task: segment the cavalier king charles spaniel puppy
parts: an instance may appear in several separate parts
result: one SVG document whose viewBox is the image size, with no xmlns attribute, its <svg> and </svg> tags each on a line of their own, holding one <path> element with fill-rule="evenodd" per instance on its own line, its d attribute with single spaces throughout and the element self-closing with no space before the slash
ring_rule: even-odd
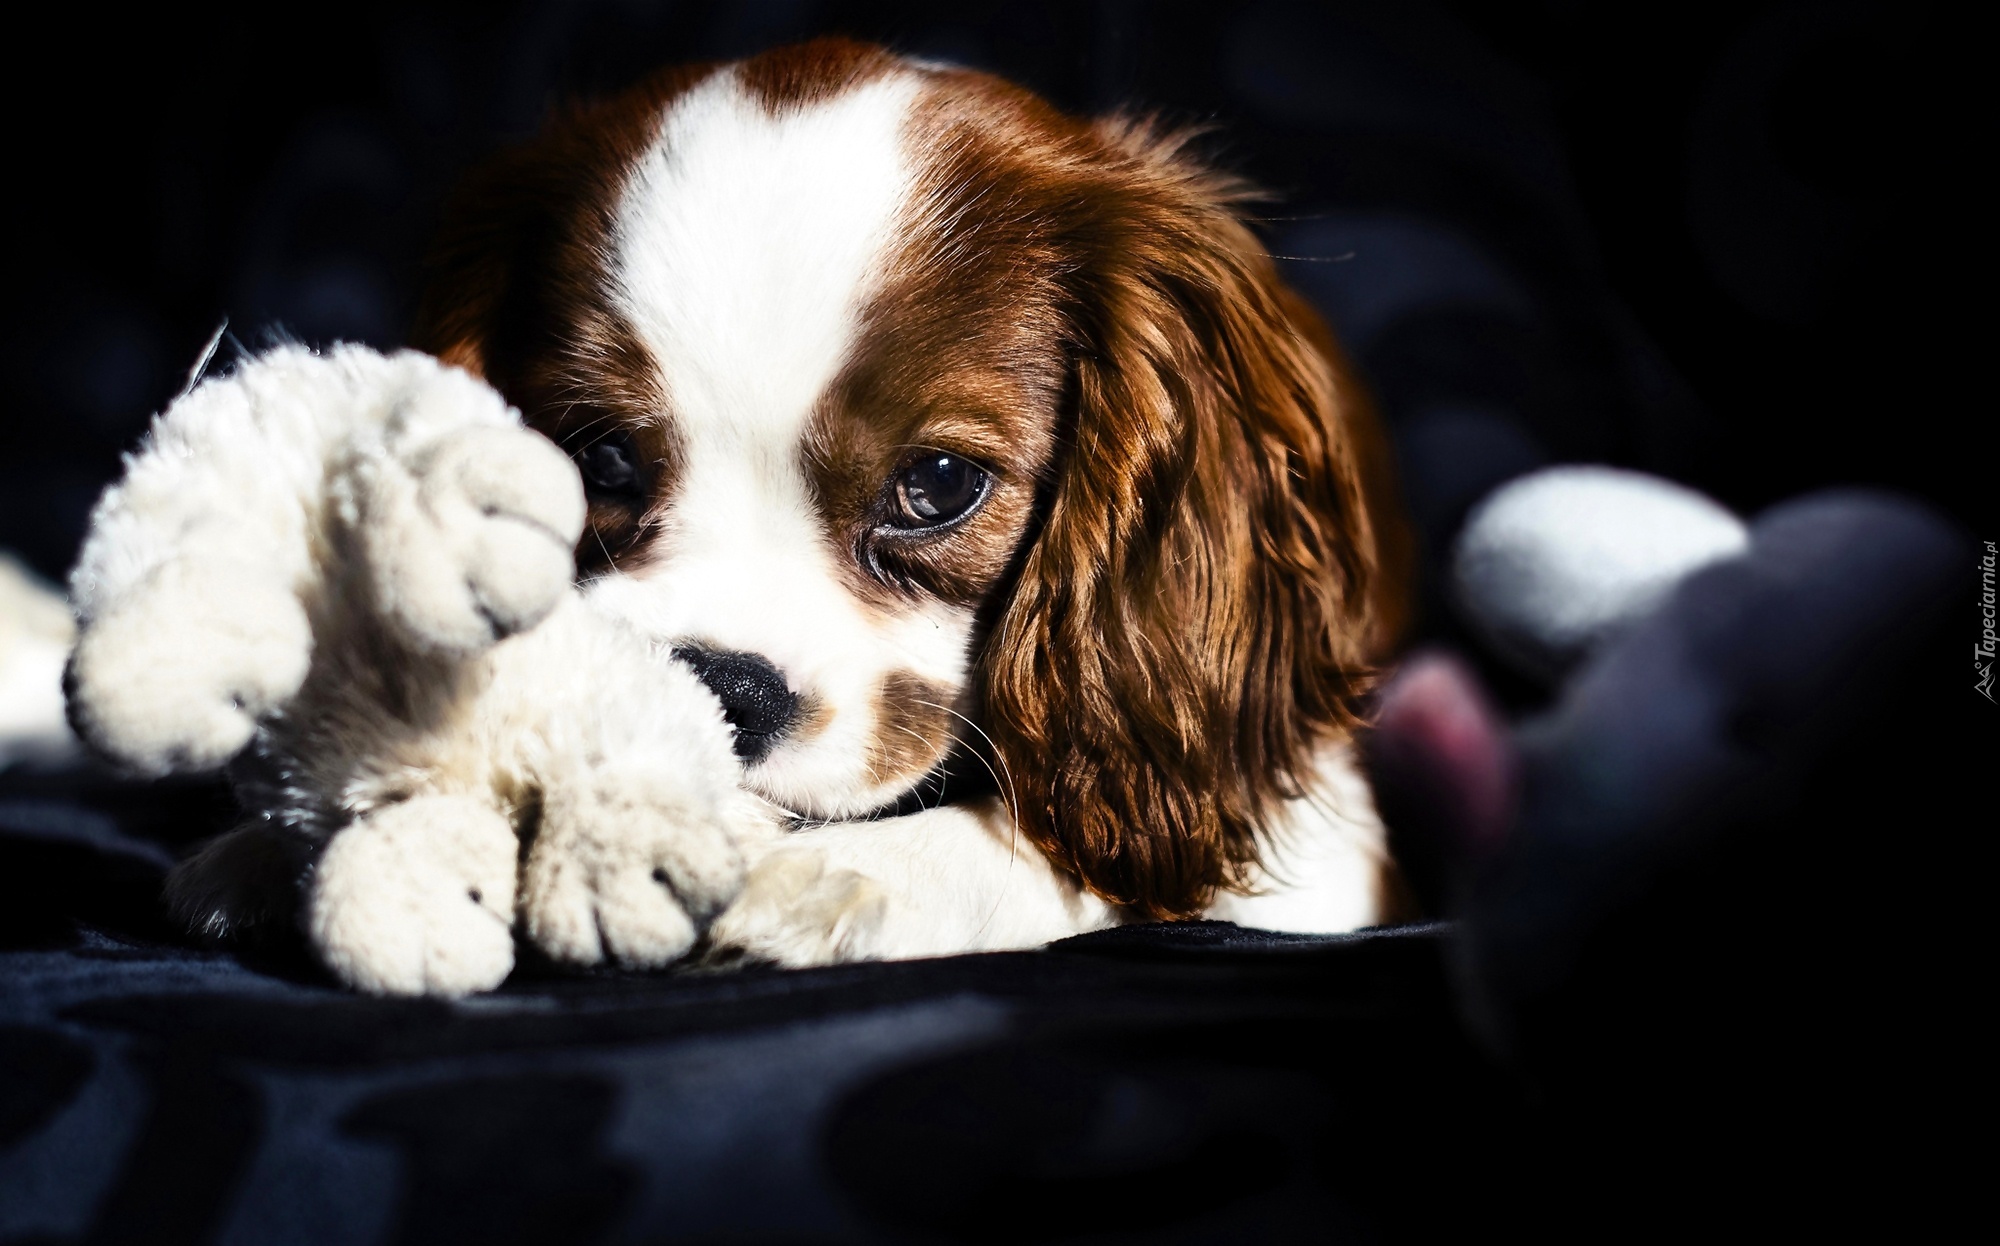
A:
<svg viewBox="0 0 2000 1246">
<path fill-rule="evenodd" d="M 1350 745 L 1375 662 L 1400 624 L 1402 539 L 1368 402 L 1327 333 L 1237 215 L 1248 190 L 1189 155 L 1186 136 L 1127 118 L 1081 121 L 994 77 L 831 39 L 724 65 L 679 69 L 570 115 L 471 178 L 447 213 L 409 353 L 280 348 L 182 396 L 101 504 L 71 588 L 83 629 L 68 677 L 72 722 L 99 749 L 151 772 L 230 765 L 251 820 L 178 871 L 170 898 L 195 928 L 226 934 L 290 914 L 340 976 L 368 990 L 454 993 L 494 986 L 511 967 L 515 934 L 560 961 L 656 966 L 688 958 L 802 964 L 1032 946 L 1120 921 L 1206 916 L 1291 931 L 1339 931 L 1384 921 L 1403 894 Z"/>
</svg>

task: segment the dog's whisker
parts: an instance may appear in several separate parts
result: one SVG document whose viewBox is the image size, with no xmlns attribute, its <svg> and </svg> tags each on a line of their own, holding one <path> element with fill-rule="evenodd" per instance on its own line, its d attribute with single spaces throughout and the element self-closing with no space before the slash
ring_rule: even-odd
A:
<svg viewBox="0 0 2000 1246">
<path fill-rule="evenodd" d="M 614 412 L 606 412 L 573 429 L 568 430 L 565 435 L 569 439 L 581 438 L 603 425 L 616 422 L 620 417 Z M 574 403 L 565 408 L 565 416 L 569 410 L 574 410 Z"/>
<path fill-rule="evenodd" d="M 601 532 L 593 525 L 588 529 L 604 556 L 607 566 L 615 565 L 615 558 L 604 541 Z"/>
<path fill-rule="evenodd" d="M 862 760 L 863 764 L 867 769 L 871 783 L 879 787 L 883 781 L 881 773 L 877 763 L 878 757 L 874 749 L 868 749 L 863 751 Z"/>
<path fill-rule="evenodd" d="M 911 728 L 898 724 L 891 724 L 896 729 L 915 739 L 924 747 L 926 751 L 934 755 L 942 752 L 933 741 Z M 920 810 L 927 811 L 930 807 L 922 805 L 921 791 L 919 787 L 918 802 Z"/>
<path fill-rule="evenodd" d="M 1010 818 L 1014 823 L 1017 833 L 1020 819 L 1018 796 L 1006 760 L 988 733 L 970 718 L 950 707 L 927 701 L 918 701 L 919 704 L 938 709 L 957 718 L 973 729 L 984 739 L 1000 767 L 1001 773 L 993 773 L 993 765 L 982 756 L 980 758 L 998 783 L 1006 789 Z"/>
<path fill-rule="evenodd" d="M 918 701 L 924 705 L 942 710 L 966 723 L 984 739 L 1006 777 L 994 772 L 994 764 L 976 750 L 974 754 L 985 765 L 997 784 L 1005 788 L 1009 819 L 1009 860 L 992 908 L 974 933 L 975 940 L 991 923 L 997 915 L 1007 893 L 1019 854 L 1020 816 L 1018 798 L 1006 760 L 988 733 L 969 717 L 949 707 L 926 701 Z"/>
<path fill-rule="evenodd" d="M 973 936 L 975 942 L 994 920 L 1006 898 L 1015 864 L 1018 858 L 1019 823 L 1018 808 L 1009 796 L 1009 859 L 1007 869 L 1001 880 L 993 905 Z M 975 752 L 974 756 L 987 768 L 998 787 L 1003 785 L 1000 775 L 994 772 L 993 765 L 981 754 Z"/>
</svg>

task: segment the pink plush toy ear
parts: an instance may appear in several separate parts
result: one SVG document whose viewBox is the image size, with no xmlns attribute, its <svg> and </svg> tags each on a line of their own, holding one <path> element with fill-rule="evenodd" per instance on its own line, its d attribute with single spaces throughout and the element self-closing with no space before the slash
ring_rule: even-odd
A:
<svg viewBox="0 0 2000 1246">
<path fill-rule="evenodd" d="M 1517 811 L 1518 759 L 1506 726 L 1471 670 L 1456 658 L 1433 650 L 1411 656 L 1382 690 L 1372 731 L 1365 737 L 1364 753 L 1394 852 L 1425 909 L 1435 914 L 1447 907 L 1454 882 L 1470 866 L 1495 855 L 1505 843 Z"/>
</svg>

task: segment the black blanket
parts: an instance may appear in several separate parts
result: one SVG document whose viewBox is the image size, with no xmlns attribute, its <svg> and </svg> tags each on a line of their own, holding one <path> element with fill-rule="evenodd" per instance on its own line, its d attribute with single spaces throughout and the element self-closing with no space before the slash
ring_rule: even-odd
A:
<svg viewBox="0 0 2000 1246">
<path fill-rule="evenodd" d="M 143 832 L 161 792 L 16 780 L 0 807 L 10 930 L 0 969 L 0 1241 L 315 1242 L 863 1241 L 1306 1240 L 1406 1237 L 1461 1214 L 1421 1187 L 1436 1171 L 1477 1169 L 1484 1153 L 1531 1125 L 1526 1100 L 1457 1027 L 1433 924 L 1333 937 L 1278 936 L 1210 923 L 1123 929 L 1066 941 L 1047 951 L 793 972 L 578 976 L 528 970 L 495 995 L 456 1003 L 361 998 L 337 988 L 286 946 L 233 954 L 190 948 L 157 928 L 153 898 L 167 853 Z M 178 791 L 179 818 L 198 817 L 205 791 Z"/>
</svg>

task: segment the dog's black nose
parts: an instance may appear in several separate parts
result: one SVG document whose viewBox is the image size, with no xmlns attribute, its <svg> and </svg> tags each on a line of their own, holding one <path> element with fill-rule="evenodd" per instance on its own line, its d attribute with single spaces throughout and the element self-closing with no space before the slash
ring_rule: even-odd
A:
<svg viewBox="0 0 2000 1246">
<path fill-rule="evenodd" d="M 760 761 L 797 715 L 799 696 L 790 690 L 783 675 L 769 660 L 752 653 L 719 651 L 684 645 L 673 650 L 674 656 L 687 663 L 721 701 L 727 721 L 735 728 L 734 752 L 748 764 Z"/>
</svg>

